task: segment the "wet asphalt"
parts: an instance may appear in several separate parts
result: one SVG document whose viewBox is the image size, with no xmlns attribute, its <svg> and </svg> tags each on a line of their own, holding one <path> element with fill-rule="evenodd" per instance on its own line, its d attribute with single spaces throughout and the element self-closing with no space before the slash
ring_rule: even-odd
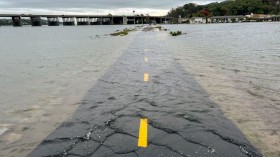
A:
<svg viewBox="0 0 280 157">
<path fill-rule="evenodd" d="M 27 157 L 58 157 L 62 156 L 73 157 L 89 156 L 90 157 L 208 157 L 260 157 L 261 155 L 256 148 L 254 148 L 237 127 L 228 119 L 223 114 L 219 106 L 209 99 L 208 95 L 196 81 L 193 76 L 186 71 L 176 60 L 168 46 L 167 40 L 176 40 L 176 37 L 169 36 L 168 32 L 156 31 L 141 32 L 137 34 L 134 41 L 123 54 L 97 82 L 80 103 L 80 107 L 76 111 L 71 118 L 64 122 L 35 148 Z M 148 118 L 148 145 L 146 148 L 138 147 L 139 125 L 141 118 Z M 143 79 L 145 73 L 149 75 L 148 81 Z"/>
</svg>

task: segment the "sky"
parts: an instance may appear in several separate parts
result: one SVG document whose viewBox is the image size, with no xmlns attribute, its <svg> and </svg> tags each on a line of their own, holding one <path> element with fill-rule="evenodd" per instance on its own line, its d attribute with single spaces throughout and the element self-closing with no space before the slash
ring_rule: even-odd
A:
<svg viewBox="0 0 280 157">
<path fill-rule="evenodd" d="M 169 10 L 173 7 L 174 8 L 189 3 L 205 4 L 213 2 L 219 2 L 223 0 L 0 0 L 0 14 L 7 14 L 11 13 L 20 14 L 64 14 L 68 15 L 75 14 L 82 14 L 105 15 L 109 14 L 116 15 L 132 15 L 135 10 L 135 14 L 166 15 Z"/>
</svg>

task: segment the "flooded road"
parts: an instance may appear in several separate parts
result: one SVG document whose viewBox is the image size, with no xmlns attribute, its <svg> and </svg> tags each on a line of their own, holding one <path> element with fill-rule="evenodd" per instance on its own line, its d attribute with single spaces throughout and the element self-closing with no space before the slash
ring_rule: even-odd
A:
<svg viewBox="0 0 280 157">
<path fill-rule="evenodd" d="M 195 79 L 208 94 L 211 100 L 220 106 L 226 116 L 234 122 L 251 142 L 260 149 L 263 155 L 269 157 L 280 157 L 280 59 L 280 51 L 279 47 L 280 43 L 278 39 L 280 32 L 279 22 L 274 23 L 256 23 L 230 24 L 192 25 L 168 26 L 172 31 L 181 30 L 189 34 L 169 40 L 169 46 L 177 60 L 184 69 L 193 75 Z"/>
<path fill-rule="evenodd" d="M 117 61 L 105 73 L 88 92 L 81 102 L 79 107 L 75 112 L 72 117 L 64 122 L 53 132 L 35 149 L 28 155 L 29 157 L 46 156 L 118 156 L 122 157 L 129 156 L 172 156 L 185 157 L 194 156 L 225 157 L 257 157 L 261 156 L 240 131 L 229 119 L 225 117 L 217 104 L 210 99 L 208 93 L 201 87 L 192 74 L 185 70 L 174 56 L 172 48 L 168 42 L 169 35 L 167 32 L 153 31 L 139 32 L 132 42 Z M 140 120 L 147 120 L 147 130 L 148 136 L 146 148 L 138 147 Z"/>
<path fill-rule="evenodd" d="M 182 31 L 185 35 L 174 37 L 170 36 L 168 31 L 130 32 L 128 36 L 116 37 L 110 37 L 109 33 L 126 28 L 127 26 L 35 27 L 1 27 L 0 32 L 0 107 L 0 156 L 7 157 L 27 156 L 32 150 L 36 148 L 29 156 L 33 156 L 40 152 L 45 155 L 56 154 L 72 156 L 83 154 L 94 156 L 104 155 L 113 156 L 148 156 L 152 155 L 171 156 L 205 156 L 249 156 L 254 153 L 258 156 L 257 148 L 264 157 L 280 157 L 280 58 L 279 43 L 280 30 L 279 23 L 248 23 L 197 25 L 162 25 L 171 31 Z M 230 153 L 224 155 L 227 149 Z"/>
</svg>

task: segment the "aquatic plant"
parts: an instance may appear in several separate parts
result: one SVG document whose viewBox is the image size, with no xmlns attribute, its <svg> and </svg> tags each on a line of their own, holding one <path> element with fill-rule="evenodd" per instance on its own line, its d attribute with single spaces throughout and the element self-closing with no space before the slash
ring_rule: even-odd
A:
<svg viewBox="0 0 280 157">
<path fill-rule="evenodd" d="M 135 30 L 136 29 L 130 29 L 132 28 L 129 29 L 125 28 L 124 30 L 115 32 L 116 33 L 109 34 L 112 36 L 123 36 L 128 35 L 128 33 Z"/>
<path fill-rule="evenodd" d="M 170 34 L 173 36 L 177 36 L 182 35 L 182 32 L 180 31 L 175 32 L 177 31 L 172 32 L 171 30 Z"/>
</svg>

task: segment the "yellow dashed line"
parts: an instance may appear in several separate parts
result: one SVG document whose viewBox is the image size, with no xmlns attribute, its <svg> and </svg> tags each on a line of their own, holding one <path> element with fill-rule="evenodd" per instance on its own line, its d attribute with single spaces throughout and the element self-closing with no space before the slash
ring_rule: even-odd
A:
<svg viewBox="0 0 280 157">
<path fill-rule="evenodd" d="M 149 74 L 148 73 L 144 73 L 144 82 L 148 82 L 149 80 Z"/>
<path fill-rule="evenodd" d="M 148 121 L 147 118 L 141 118 L 140 121 L 139 135 L 138 142 L 138 146 L 141 147 L 146 148 L 148 144 L 148 123 L 147 125 Z M 149 80 L 149 75 L 148 73 L 144 73 L 144 82 L 148 82 Z M 146 56 L 144 59 L 145 62 L 148 62 L 148 58 Z M 149 50 L 145 49 L 145 53 L 146 52 Z"/>
<path fill-rule="evenodd" d="M 142 118 L 141 120 L 140 118 L 140 125 L 139 132 L 138 145 L 139 147 L 143 147 L 146 148 L 148 144 L 148 124 L 147 126 L 148 120 L 146 118 Z"/>
<path fill-rule="evenodd" d="M 148 58 L 143 59 L 146 61 L 144 62 L 148 62 Z"/>
</svg>

